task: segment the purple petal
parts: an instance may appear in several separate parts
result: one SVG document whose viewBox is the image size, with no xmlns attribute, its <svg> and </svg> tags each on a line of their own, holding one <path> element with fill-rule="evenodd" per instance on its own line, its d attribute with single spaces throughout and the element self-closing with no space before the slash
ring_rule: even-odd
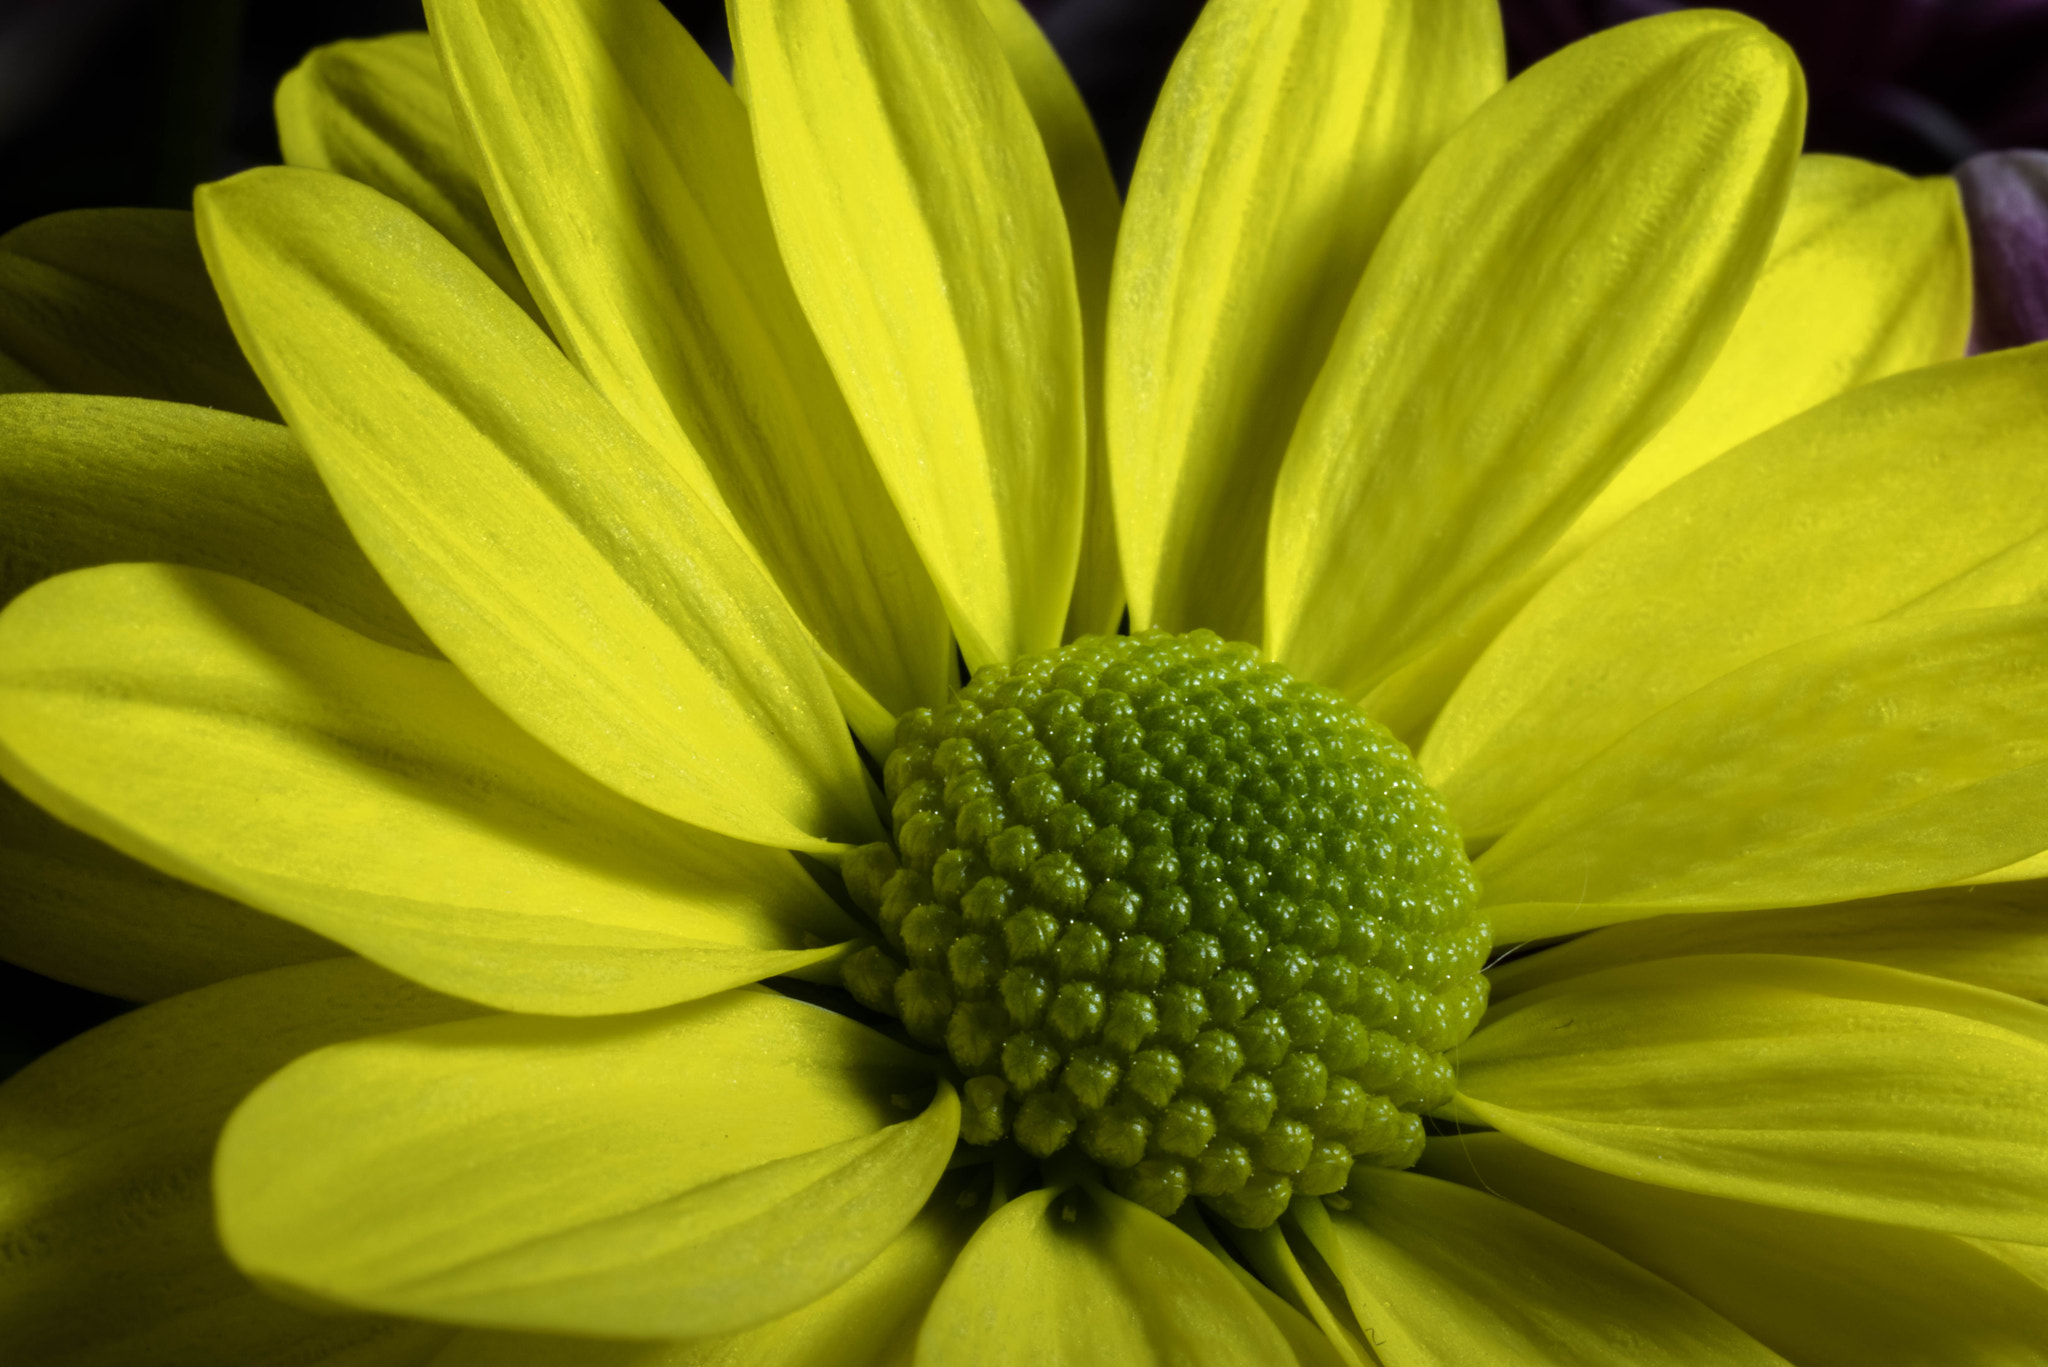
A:
<svg viewBox="0 0 2048 1367">
<path fill-rule="evenodd" d="M 1972 158 L 1954 172 L 1962 193 L 1974 258 L 1975 310 L 1970 345 L 1972 354 L 2048 340 L 2048 151 L 2022 150 L 1986 153 Z"/>
</svg>

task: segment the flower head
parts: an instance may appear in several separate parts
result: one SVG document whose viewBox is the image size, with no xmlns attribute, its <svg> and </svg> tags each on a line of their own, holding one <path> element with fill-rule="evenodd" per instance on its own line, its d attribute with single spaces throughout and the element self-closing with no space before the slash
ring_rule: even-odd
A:
<svg viewBox="0 0 2048 1367">
<path fill-rule="evenodd" d="M 1993 1360 L 2048 1324 L 2048 990 L 2033 913 L 2043 825 L 2042 358 L 2030 349 L 1964 360 L 1969 263 L 1954 185 L 1798 153 L 1804 88 L 1783 44 L 1734 15 L 1672 14 L 1587 40 L 1509 83 L 1489 0 L 1213 3 L 1176 64 L 1124 207 L 1072 89 L 1018 5 L 741 0 L 731 87 L 652 0 L 434 0 L 431 32 L 320 52 L 279 91 L 288 166 L 207 187 L 196 228 L 229 324 L 285 425 L 148 398 L 9 397 L 42 581 L 0 613 L 0 773 L 39 805 L 127 858 L 57 835 L 50 888 L 96 870 L 115 908 L 81 931 L 50 917 L 39 962 L 125 961 L 107 925 L 211 938 L 187 991 L 96 1031 L 6 1085 L 11 1303 L 0 1344 L 41 1359 L 582 1363 L 1091 1361 L 1384 1363 Z M 1482 973 L 1489 946 L 1568 940 Z M 255 1286 L 362 1318 L 305 1317 Z"/>
</svg>

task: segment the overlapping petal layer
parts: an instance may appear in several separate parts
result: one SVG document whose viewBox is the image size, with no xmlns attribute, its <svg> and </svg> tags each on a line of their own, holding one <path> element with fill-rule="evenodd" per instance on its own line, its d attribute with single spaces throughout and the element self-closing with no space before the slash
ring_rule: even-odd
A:
<svg viewBox="0 0 2048 1367">
<path fill-rule="evenodd" d="M 846 6 L 835 0 L 766 0 L 733 10 L 739 82 L 747 100 L 767 203 L 790 278 L 885 481 L 944 602 L 969 665 L 1014 659 L 1059 643 L 1080 554 L 1087 435 L 1082 331 L 1074 257 L 1047 152 L 995 35 L 976 6 Z"/>
<path fill-rule="evenodd" d="M 577 766 L 659 811 L 743 838 L 800 848 L 867 839 L 876 828 L 857 760 L 807 632 L 720 514 L 657 449 L 651 449 L 481 272 L 405 208 L 340 176 L 264 169 L 206 188 L 200 202 L 202 238 L 235 324 L 368 555 L 432 638 L 496 704 Z"/>
<path fill-rule="evenodd" d="M 340 1045 L 305 1056 L 270 1078 L 237 1110 L 221 1139 L 216 1169 L 222 1243 L 251 1276 L 340 1304 L 489 1326 L 647 1338 L 727 1332 L 772 1320 L 846 1283 L 916 1219 L 955 1146 L 959 1102 L 926 1059 L 845 1018 L 755 988 L 655 1012 L 590 1021 L 500 1015 Z"/>
<path fill-rule="evenodd" d="M 1595 1241 L 1499 1198 L 1415 1174 L 1361 1168 L 1349 1188 L 1348 1211 L 1330 1213 L 1313 1200 L 1299 1203 L 1289 1220 L 1304 1242 L 1325 1263 L 1379 1362 L 1388 1367 L 1463 1367 L 1478 1363 L 1525 1364 L 1529 1367 L 1714 1363 L 1776 1365 L 1782 1360 L 1706 1306 Z"/>
<path fill-rule="evenodd" d="M 445 1329 L 378 1318 L 311 1315 L 258 1292 L 225 1260 L 215 1236 L 209 1171 L 216 1137 L 231 1108 L 267 1074 L 308 1050 L 379 1031 L 408 1029 L 476 1014 L 477 1008 L 423 990 L 358 960 L 344 959 L 245 977 L 136 1011 L 61 1047 L 7 1081 L 0 1094 L 0 1352 L 9 1361 L 67 1367 L 217 1367 L 223 1363 L 275 1367 L 420 1367 L 448 1340 Z"/>
<path fill-rule="evenodd" d="M 1688 1291 L 1794 1362 L 1820 1367 L 2006 1367 L 2048 1359 L 2039 1330 L 2048 1317 L 2048 1286 L 2029 1278 L 1973 1241 L 1950 1235 L 1796 1212 L 1630 1182 L 1548 1156 L 1495 1133 L 1433 1141 L 1423 1169 L 1493 1193 L 1581 1232 Z"/>
<path fill-rule="evenodd" d="M 847 708 L 870 745 L 886 747 L 894 715 L 941 698 L 952 656 L 945 616 L 787 280 L 761 191 L 745 110 L 730 86 L 658 0 L 436 0 L 429 13 L 456 105 L 478 150 L 485 187 L 512 249 L 568 355 L 648 444 L 666 455 L 709 506 L 727 511 L 824 649 L 848 674 Z"/>
<path fill-rule="evenodd" d="M 478 179 L 469 149 L 464 146 L 431 39 L 418 32 L 330 44 L 315 50 L 280 82 L 273 99 L 280 146 L 286 164 L 335 172 L 369 185 L 409 208 L 472 260 L 513 300 L 537 320 L 542 317 L 509 253 Z"/>
<path fill-rule="evenodd" d="M 110 566 L 62 577 L 31 590 L 0 616 L 0 771 L 64 818 L 158 868 L 297 922 L 431 986 L 503 1007 L 573 1014 L 637 1010 L 723 989 L 820 960 L 853 929 L 788 855 L 684 826 L 618 796 L 540 746 L 487 703 L 451 666 L 370 642 L 258 588 L 219 575 L 164 566 Z"/>
<path fill-rule="evenodd" d="M 1792 955 L 1695 955 L 1598 971 L 1519 994 L 1497 1008 L 1461 1050 L 1458 1116 L 1481 1121 L 1545 1153 L 1622 1177 L 1699 1193 L 1878 1223 L 1997 1239 L 2048 1243 L 2048 1214 L 2039 1198 L 2048 1177 L 2048 1008 L 2002 993 L 1885 967 Z"/>
<path fill-rule="evenodd" d="M 1205 7 L 1163 91 L 1135 175 L 1113 283 L 1107 384 L 1115 504 L 1135 626 L 1209 627 L 1232 639 L 1259 636 L 1267 512 L 1288 436 L 1382 229 L 1438 146 L 1504 79 L 1499 19 L 1492 1 L 1219 0 Z"/>
<path fill-rule="evenodd" d="M 1918 614 L 1830 633 L 1771 654 L 1681 699 L 1621 738 L 1543 799 L 1475 864 L 1498 939 L 1526 940 L 1659 913 L 1806 905 L 1934 887 L 2002 867 L 2048 845 L 2048 739 L 2032 723 L 2048 702 L 2048 613 L 2037 607 Z"/>
<path fill-rule="evenodd" d="M 191 215 L 177 210 L 93 209 L 56 214 L 32 221 L 0 237 L 0 392 L 50 389 L 204 404 L 271 420 L 278 416 L 230 333 L 199 256 Z"/>
<path fill-rule="evenodd" d="M 2048 418 L 2048 348 L 2035 348 L 1915 371 L 1847 392 L 1724 456 L 1639 509 L 1542 590 L 1483 656 L 1446 708 L 1420 755 L 1425 771 L 1451 802 L 1469 839 L 1497 835 L 1573 772 L 1648 717 L 1753 660 L 1808 638 L 1893 616 L 2030 602 L 2048 585 L 2048 492 L 2035 477 L 2038 426 Z"/>
<path fill-rule="evenodd" d="M 1366 708 L 1401 735 L 1417 737 L 1484 649 L 1529 598 L 1620 517 L 1696 468 L 1741 442 L 1850 388 L 1904 370 L 1960 357 L 1969 316 L 1970 259 L 1952 183 L 1942 179 L 1912 181 L 1881 166 L 1811 154 L 1801 158 L 1768 261 L 1733 331 L 1698 387 L 1661 430 L 1631 457 L 1533 568 L 1478 615 L 1433 643 L 1425 654 L 1373 689 Z"/>
<path fill-rule="evenodd" d="M 1275 493 L 1267 568 L 1265 645 L 1272 655 L 1319 682 L 1359 695 L 1485 606 L 1530 568 L 1633 450 L 1653 434 L 1692 392 L 1734 324 L 1763 264 L 1790 188 L 1805 97 L 1790 52 L 1755 24 L 1705 10 L 1608 31 L 1532 69 L 1486 104 L 1450 138 L 1402 204 L 1361 282 L 1295 430 Z"/>
<path fill-rule="evenodd" d="M 1002 1207 L 983 1224 L 958 1258 L 925 1321 L 918 1340 L 919 1361 L 1035 1367 L 1039 1364 L 1187 1364 L 1191 1367 L 1288 1363 L 1296 1360 L 1286 1340 L 1248 1293 L 1199 1243 L 1163 1219 L 1098 1187 L 1030 1191 Z"/>
</svg>

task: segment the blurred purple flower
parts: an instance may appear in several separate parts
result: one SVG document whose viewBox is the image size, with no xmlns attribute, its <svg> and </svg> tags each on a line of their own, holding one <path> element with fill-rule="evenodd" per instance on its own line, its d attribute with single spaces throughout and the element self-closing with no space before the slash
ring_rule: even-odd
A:
<svg viewBox="0 0 2048 1367">
<path fill-rule="evenodd" d="M 1974 256 L 1976 305 L 1970 341 L 1973 354 L 2048 339 L 2048 151 L 2023 150 L 1982 154 L 1966 162 L 1955 173 L 1962 192 Z"/>
</svg>

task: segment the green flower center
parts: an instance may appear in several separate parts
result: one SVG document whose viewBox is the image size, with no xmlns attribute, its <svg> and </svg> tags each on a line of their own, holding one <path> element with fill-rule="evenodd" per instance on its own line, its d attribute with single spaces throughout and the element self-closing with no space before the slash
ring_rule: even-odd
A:
<svg viewBox="0 0 2048 1367">
<path fill-rule="evenodd" d="M 1295 1193 L 1328 1194 L 1344 1188 L 1355 1162 L 1406 1168 L 1421 1153 L 1421 1113 L 1450 1098 L 1455 1072 L 1444 1054 L 1467 1036 L 1485 1006 L 1488 927 L 1476 912 L 1476 882 L 1445 808 L 1402 745 L 1351 703 L 1209 632 L 1086 639 L 1010 666 L 984 668 L 950 705 L 904 714 L 884 770 L 896 839 L 863 848 L 846 862 L 847 885 L 887 938 L 846 962 L 846 985 L 863 1004 L 898 1016 L 912 1038 L 946 1052 L 964 1076 L 963 1139 L 985 1145 L 1008 1139 L 1040 1159 L 1076 1143 L 1124 1196 L 1169 1216 L 1192 1194 L 1241 1227 L 1270 1225 Z"/>
</svg>

